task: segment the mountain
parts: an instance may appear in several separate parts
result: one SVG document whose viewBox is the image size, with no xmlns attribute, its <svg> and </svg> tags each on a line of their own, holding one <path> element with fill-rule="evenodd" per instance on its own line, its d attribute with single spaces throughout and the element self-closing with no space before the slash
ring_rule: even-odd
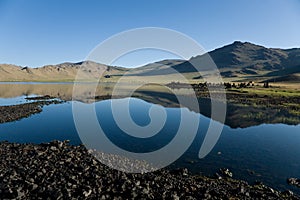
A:
<svg viewBox="0 0 300 200">
<path fill-rule="evenodd" d="M 114 74 L 124 73 L 127 69 L 118 67 L 114 67 L 97 63 L 90 61 L 83 61 L 85 62 L 72 63 L 68 62 L 56 65 L 48 65 L 38 68 L 22 67 L 20 66 L 4 64 L 0 65 L 0 81 L 73 81 L 75 78 L 79 69 L 81 69 L 80 80 L 97 80 L 101 74 L 102 76 Z"/>
<path fill-rule="evenodd" d="M 258 75 L 275 76 L 286 75 L 300 72 L 300 49 L 289 49 L 285 50 L 283 49 L 267 48 L 247 42 L 234 42 L 234 43 L 215 50 L 209 53 L 212 58 L 216 64 L 221 70 L 221 72 L 226 78 L 226 75 L 233 75 L 237 76 L 242 75 Z"/>
<path fill-rule="evenodd" d="M 168 60 L 147 65 L 147 71 L 143 71 L 134 75 L 152 75 L 167 74 L 174 73 L 174 70 L 181 73 L 195 73 L 199 70 L 203 72 L 211 69 L 210 57 L 212 59 L 220 71 L 223 78 L 231 78 L 246 80 L 246 79 L 253 80 L 251 79 L 260 80 L 268 80 L 270 79 L 280 81 L 298 81 L 300 73 L 300 49 L 296 48 L 292 49 L 284 49 L 268 48 L 247 42 L 236 41 L 236 42 L 214 50 L 205 54 L 194 57 L 187 61 L 181 60 Z M 201 78 L 198 74 L 194 79 Z M 196 70 L 193 66 L 196 66 Z M 142 70 L 145 67 L 141 67 Z"/>
<path fill-rule="evenodd" d="M 212 58 L 219 68 L 236 68 L 254 70 L 271 70 L 282 69 L 283 66 L 281 65 L 282 61 L 288 59 L 288 53 L 283 50 L 277 49 L 271 49 L 267 48 L 247 42 L 244 43 L 240 42 L 234 42 L 234 43 L 215 50 L 209 53 Z"/>
<path fill-rule="evenodd" d="M 236 42 L 214 50 L 205 54 L 193 57 L 189 60 L 181 60 L 177 59 L 164 60 L 133 69 L 129 69 L 120 67 L 115 67 L 97 63 L 91 61 L 87 61 L 75 63 L 64 63 L 56 65 L 49 65 L 39 68 L 30 68 L 4 64 L 0 66 L 0 81 L 73 81 L 77 73 L 77 69 L 82 69 L 81 78 L 82 81 L 89 80 L 96 80 L 106 75 L 110 78 L 109 81 L 114 81 L 126 73 L 126 78 L 130 81 L 135 81 L 142 78 L 148 82 L 176 81 L 176 74 L 180 73 L 190 80 L 202 79 L 199 75 L 199 71 L 205 72 L 211 70 L 212 60 L 214 61 L 224 79 L 230 81 L 246 81 L 250 80 L 259 81 L 298 82 L 300 82 L 300 48 L 288 49 L 268 48 L 247 42 L 236 41 Z"/>
</svg>

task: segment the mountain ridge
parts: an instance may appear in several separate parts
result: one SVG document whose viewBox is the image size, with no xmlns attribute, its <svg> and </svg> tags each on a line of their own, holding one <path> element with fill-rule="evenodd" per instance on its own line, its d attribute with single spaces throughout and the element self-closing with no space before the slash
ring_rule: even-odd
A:
<svg viewBox="0 0 300 200">
<path fill-rule="evenodd" d="M 191 75 L 201 70 L 205 71 L 210 69 L 207 59 L 211 58 L 219 69 L 223 78 L 262 78 L 266 80 L 270 78 L 280 80 L 284 80 L 279 76 L 284 76 L 285 82 L 288 76 L 293 77 L 293 81 L 298 80 L 298 76 L 300 72 L 300 48 L 283 49 L 277 48 L 268 48 L 248 42 L 235 41 L 231 44 L 226 45 L 209 52 L 206 54 L 193 57 L 189 60 L 169 59 L 159 61 L 136 68 L 128 68 L 113 66 L 97 63 L 93 61 L 83 61 L 74 63 L 70 62 L 66 62 L 54 65 L 46 65 L 41 67 L 33 68 L 7 64 L 0 64 L 0 81 L 41 81 L 45 80 L 56 81 L 73 81 L 79 68 L 82 69 L 82 80 L 95 80 L 107 75 L 112 76 L 120 76 L 126 73 L 126 76 L 157 76 L 175 74 L 175 73 L 190 74 L 191 79 L 198 79 L 197 75 Z M 197 66 L 196 70 L 193 66 Z"/>
</svg>

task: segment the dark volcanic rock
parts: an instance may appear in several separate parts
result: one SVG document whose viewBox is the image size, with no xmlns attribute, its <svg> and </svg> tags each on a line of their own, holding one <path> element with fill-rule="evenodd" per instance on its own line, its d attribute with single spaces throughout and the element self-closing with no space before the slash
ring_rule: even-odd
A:
<svg viewBox="0 0 300 200">
<path fill-rule="evenodd" d="M 229 169 L 223 168 L 221 168 L 220 171 L 221 174 L 226 177 L 232 178 L 233 174 L 232 173 Z"/>
<path fill-rule="evenodd" d="M 84 146 L 71 146 L 66 142 L 55 141 L 38 145 L 30 144 L 19 144 L 4 142 L 0 143 L 0 198 L 12 199 L 16 198 L 21 199 L 69 199 L 73 198 L 80 199 L 204 199 L 300 199 L 291 192 L 280 192 L 261 184 L 251 185 L 243 181 L 234 180 L 230 178 L 222 179 L 217 179 L 193 175 L 190 174 L 187 169 L 182 169 L 169 171 L 165 170 L 160 170 L 153 173 L 139 174 L 129 174 L 114 170 L 102 164 L 93 156 L 89 152 Z"/>
<path fill-rule="evenodd" d="M 288 179 L 287 180 L 288 184 L 295 186 L 300 188 L 300 179 L 296 178 L 290 178 Z"/>
<path fill-rule="evenodd" d="M 29 97 L 24 98 L 27 100 L 45 100 L 54 99 L 57 97 L 52 97 L 49 95 L 45 95 L 43 96 Z"/>
<path fill-rule="evenodd" d="M 0 123 L 12 122 L 13 121 L 20 120 L 20 119 L 28 117 L 34 114 L 42 112 L 42 107 L 45 105 L 62 103 L 64 101 L 56 100 L 50 100 L 48 101 L 41 101 L 16 105 L 6 106 L 0 106 L 0 114 L 1 112 L 0 119 Z"/>
</svg>

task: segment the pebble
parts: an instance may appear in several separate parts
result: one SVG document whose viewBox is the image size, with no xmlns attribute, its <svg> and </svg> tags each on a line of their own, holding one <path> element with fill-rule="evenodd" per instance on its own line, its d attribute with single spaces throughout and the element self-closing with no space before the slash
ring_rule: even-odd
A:
<svg viewBox="0 0 300 200">
<path fill-rule="evenodd" d="M 233 197 L 237 199 L 300 199 L 298 196 L 290 191 L 280 192 L 268 187 L 259 187 L 250 185 L 246 182 L 232 179 L 232 173 L 227 169 L 220 169 L 220 175 L 215 178 L 191 174 L 187 169 L 168 170 L 162 169 L 154 172 L 141 174 L 135 174 L 127 173 L 115 170 L 101 163 L 93 156 L 95 151 L 87 150 L 83 145 L 75 146 L 69 145 L 69 141 L 52 141 L 54 142 L 39 144 L 19 144 L 4 142 L 0 142 L 0 199 L 98 199 L 209 199 L 229 199 Z M 101 155 L 101 158 L 105 159 L 113 164 L 117 164 L 126 166 L 132 160 L 115 155 L 109 155 L 99 152 L 95 155 Z M 140 165 L 144 165 L 145 169 L 150 166 L 148 163 L 141 162 Z M 298 182 L 291 178 L 290 183 L 296 183 Z M 218 178 L 224 175 L 226 178 Z"/>
</svg>

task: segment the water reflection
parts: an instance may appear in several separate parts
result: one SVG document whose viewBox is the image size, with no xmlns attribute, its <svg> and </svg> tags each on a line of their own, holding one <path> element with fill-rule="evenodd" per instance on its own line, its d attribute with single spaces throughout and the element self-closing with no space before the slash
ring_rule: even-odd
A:
<svg viewBox="0 0 300 200">
<path fill-rule="evenodd" d="M 195 141 L 183 157 L 170 167 L 187 167 L 193 172 L 213 175 L 221 167 L 229 168 L 234 174 L 234 178 L 244 179 L 252 182 L 257 180 L 279 189 L 289 189 L 299 193 L 299 190 L 286 184 L 286 178 L 299 176 L 300 158 L 300 150 L 299 146 L 300 136 L 299 134 L 300 126 L 291 126 L 280 124 L 272 125 L 268 124 L 241 129 L 242 128 L 235 129 L 225 126 L 220 139 L 217 144 L 209 155 L 203 159 L 198 159 L 198 152 L 210 119 L 199 114 L 200 120 L 200 128 L 196 137 Z M 40 143 L 55 140 L 71 140 L 71 144 L 80 144 L 81 142 L 74 125 L 70 101 L 62 104 L 52 105 L 44 107 L 43 112 L 19 121 L 2 124 L 0 124 L 0 140 L 5 140 L 24 143 L 29 142 Z M 96 107 L 99 122 L 107 132 L 110 132 L 109 137 L 113 142 L 125 149 L 136 152 L 148 152 L 162 147 L 170 141 L 176 132 L 178 124 L 180 108 L 167 108 L 168 116 L 168 122 L 162 131 L 157 137 L 147 141 L 133 140 L 126 135 L 122 135 L 112 118 L 109 104 L 110 100 L 95 103 L 88 105 Z M 137 106 L 131 106 L 132 119 L 141 125 L 149 124 L 149 116 L 140 110 L 149 110 L 150 104 L 137 99 Z"/>
<path fill-rule="evenodd" d="M 0 105 L 3 106 L 16 105 L 26 103 L 31 101 L 25 98 L 30 97 L 34 97 L 37 95 L 30 95 L 28 96 L 20 96 L 14 97 L 4 98 L 0 98 Z"/>
<path fill-rule="evenodd" d="M 0 84 L 0 98 L 12 98 L 21 96 L 38 95 L 45 96 L 43 95 L 48 95 L 62 99 L 67 101 L 72 100 L 73 90 L 73 83 L 37 83 L 33 82 L 27 83 L 9 83 L 5 82 Z M 98 84 L 94 92 L 95 83 L 82 83 L 77 86 L 78 90 L 74 99 L 82 101 L 89 101 L 96 96 L 111 96 L 115 85 L 114 83 L 104 83 Z M 154 91 L 166 94 L 171 94 L 170 90 L 166 87 L 161 85 L 155 84 L 148 84 L 138 89 L 134 94 L 136 96 L 148 96 L 143 92 L 149 92 Z M 124 95 L 128 93 L 132 87 L 132 84 L 128 83 L 123 83 L 119 91 L 124 91 Z M 179 89 L 180 93 L 184 95 L 190 93 L 190 90 L 186 89 Z"/>
<path fill-rule="evenodd" d="M 95 83 L 81 83 L 77 86 L 76 93 L 73 93 L 73 83 L 41 83 L 37 82 L 29 83 L 17 83 L 1 82 L 0 87 L 0 105 L 8 105 L 8 102 L 22 103 L 26 101 L 18 98 L 22 96 L 39 95 L 43 96 L 48 95 L 68 101 L 74 100 L 86 103 L 90 103 L 113 98 L 111 97 L 116 83 L 102 83 L 98 84 L 95 92 Z M 282 111 L 281 109 L 277 109 L 276 105 L 267 111 L 264 106 L 253 106 L 230 103 L 227 103 L 227 114 L 225 124 L 235 128 L 240 127 L 249 127 L 267 123 L 271 124 L 278 123 L 291 124 L 296 125 L 300 123 L 300 119 L 289 113 L 293 113 L 293 109 L 289 112 Z M 198 111 L 198 108 L 193 108 L 190 104 L 184 105 L 179 105 L 178 100 L 171 89 L 164 85 L 152 84 L 148 84 L 143 86 L 134 92 L 132 96 L 128 96 L 128 91 L 131 91 L 135 84 L 123 83 L 118 90 L 118 96 L 113 97 L 116 98 L 135 97 L 146 101 L 152 103 L 161 105 L 165 107 L 186 107 L 193 111 Z M 198 100 L 200 109 L 200 113 L 208 117 L 211 117 L 211 103 L 210 98 L 199 96 Z M 186 88 L 175 89 L 176 91 L 177 97 L 181 95 L 188 99 L 193 90 Z M 298 111 L 294 109 L 295 113 Z"/>
</svg>

